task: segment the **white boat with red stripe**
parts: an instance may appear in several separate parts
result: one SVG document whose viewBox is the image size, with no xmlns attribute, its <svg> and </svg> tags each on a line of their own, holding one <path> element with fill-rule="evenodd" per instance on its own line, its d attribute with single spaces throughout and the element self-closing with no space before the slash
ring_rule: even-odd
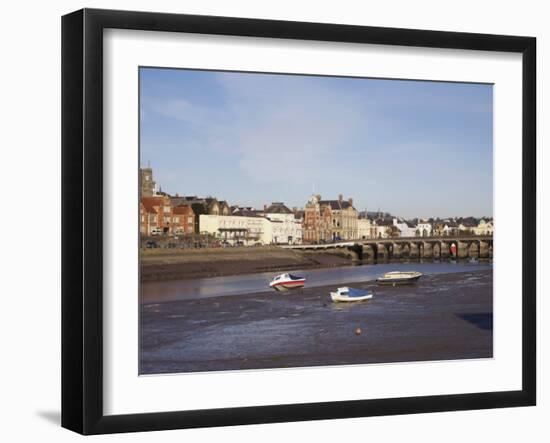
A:
<svg viewBox="0 0 550 443">
<path fill-rule="evenodd" d="M 275 276 L 269 284 L 270 287 L 278 291 L 285 291 L 302 288 L 305 284 L 306 280 L 305 278 L 287 273 L 286 273 Z"/>
</svg>

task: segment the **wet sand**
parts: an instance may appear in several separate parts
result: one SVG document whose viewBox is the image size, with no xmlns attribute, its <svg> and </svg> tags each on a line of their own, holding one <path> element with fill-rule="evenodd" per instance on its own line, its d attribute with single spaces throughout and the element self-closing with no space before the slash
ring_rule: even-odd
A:
<svg viewBox="0 0 550 443">
<path fill-rule="evenodd" d="M 450 274 L 426 275 L 415 285 L 398 287 L 378 286 L 370 282 L 347 285 L 375 291 L 372 301 L 346 304 L 330 302 L 329 293 L 335 286 L 308 288 L 296 292 L 278 293 L 274 292 L 144 304 L 140 305 L 140 374 L 147 374 L 335 365 L 480 358 L 492 358 L 493 330 L 492 326 L 493 298 L 492 271 L 485 270 Z M 358 327 L 362 333 L 355 334 Z"/>
<path fill-rule="evenodd" d="M 188 279 L 247 274 L 266 272 L 278 272 L 296 269 L 311 269 L 351 265 L 353 258 L 352 254 L 342 250 L 315 252 L 307 252 L 296 251 L 275 247 L 237 247 L 235 248 L 185 249 L 143 249 L 140 254 L 140 278 L 141 282 Z"/>
</svg>

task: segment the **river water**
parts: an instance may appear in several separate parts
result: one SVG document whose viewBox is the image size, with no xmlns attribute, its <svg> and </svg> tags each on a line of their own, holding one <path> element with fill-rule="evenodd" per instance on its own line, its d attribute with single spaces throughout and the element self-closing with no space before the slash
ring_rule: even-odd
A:
<svg viewBox="0 0 550 443">
<path fill-rule="evenodd" d="M 200 299 L 212 297 L 239 295 L 274 291 L 267 284 L 278 272 L 267 272 L 263 273 L 169 281 L 145 282 L 140 284 L 140 301 L 144 304 L 171 301 Z M 353 282 L 364 282 L 374 280 L 382 274 L 392 271 L 418 271 L 428 275 L 453 273 L 492 269 L 492 263 L 468 262 L 453 262 L 401 263 L 394 263 L 370 265 L 364 265 L 306 270 L 292 270 L 292 274 L 303 276 L 307 279 L 305 287 L 317 287 L 331 285 L 343 285 Z"/>
</svg>

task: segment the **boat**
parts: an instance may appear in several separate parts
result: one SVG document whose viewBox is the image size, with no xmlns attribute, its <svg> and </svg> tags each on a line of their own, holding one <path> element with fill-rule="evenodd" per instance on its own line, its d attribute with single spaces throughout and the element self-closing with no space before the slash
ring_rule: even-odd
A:
<svg viewBox="0 0 550 443">
<path fill-rule="evenodd" d="M 298 276 L 287 273 L 286 273 L 275 276 L 269 284 L 270 287 L 278 291 L 284 291 L 301 288 L 304 286 L 306 279 L 303 277 Z"/>
<path fill-rule="evenodd" d="M 368 300 L 373 298 L 373 292 L 369 291 L 346 287 L 339 287 L 336 292 L 331 292 L 330 294 L 333 302 L 356 302 L 361 301 Z"/>
<path fill-rule="evenodd" d="M 419 280 L 423 274 L 419 272 L 413 271 L 393 271 L 391 272 L 386 272 L 383 276 L 378 278 L 377 281 L 380 284 L 390 284 L 392 285 L 411 284 Z"/>
</svg>

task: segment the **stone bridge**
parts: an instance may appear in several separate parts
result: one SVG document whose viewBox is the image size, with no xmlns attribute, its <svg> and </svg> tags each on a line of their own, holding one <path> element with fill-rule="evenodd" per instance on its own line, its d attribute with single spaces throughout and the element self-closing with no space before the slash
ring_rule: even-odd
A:
<svg viewBox="0 0 550 443">
<path fill-rule="evenodd" d="M 442 259 L 454 257 L 462 259 L 467 258 L 493 258 L 493 236 L 446 236 L 444 237 L 411 237 L 367 239 L 345 242 L 340 242 L 323 244 L 297 245 L 282 246 L 283 248 L 301 250 L 325 250 L 346 248 L 356 253 L 359 259 L 367 261 L 384 261 L 394 259 L 420 258 L 433 259 Z"/>
</svg>

